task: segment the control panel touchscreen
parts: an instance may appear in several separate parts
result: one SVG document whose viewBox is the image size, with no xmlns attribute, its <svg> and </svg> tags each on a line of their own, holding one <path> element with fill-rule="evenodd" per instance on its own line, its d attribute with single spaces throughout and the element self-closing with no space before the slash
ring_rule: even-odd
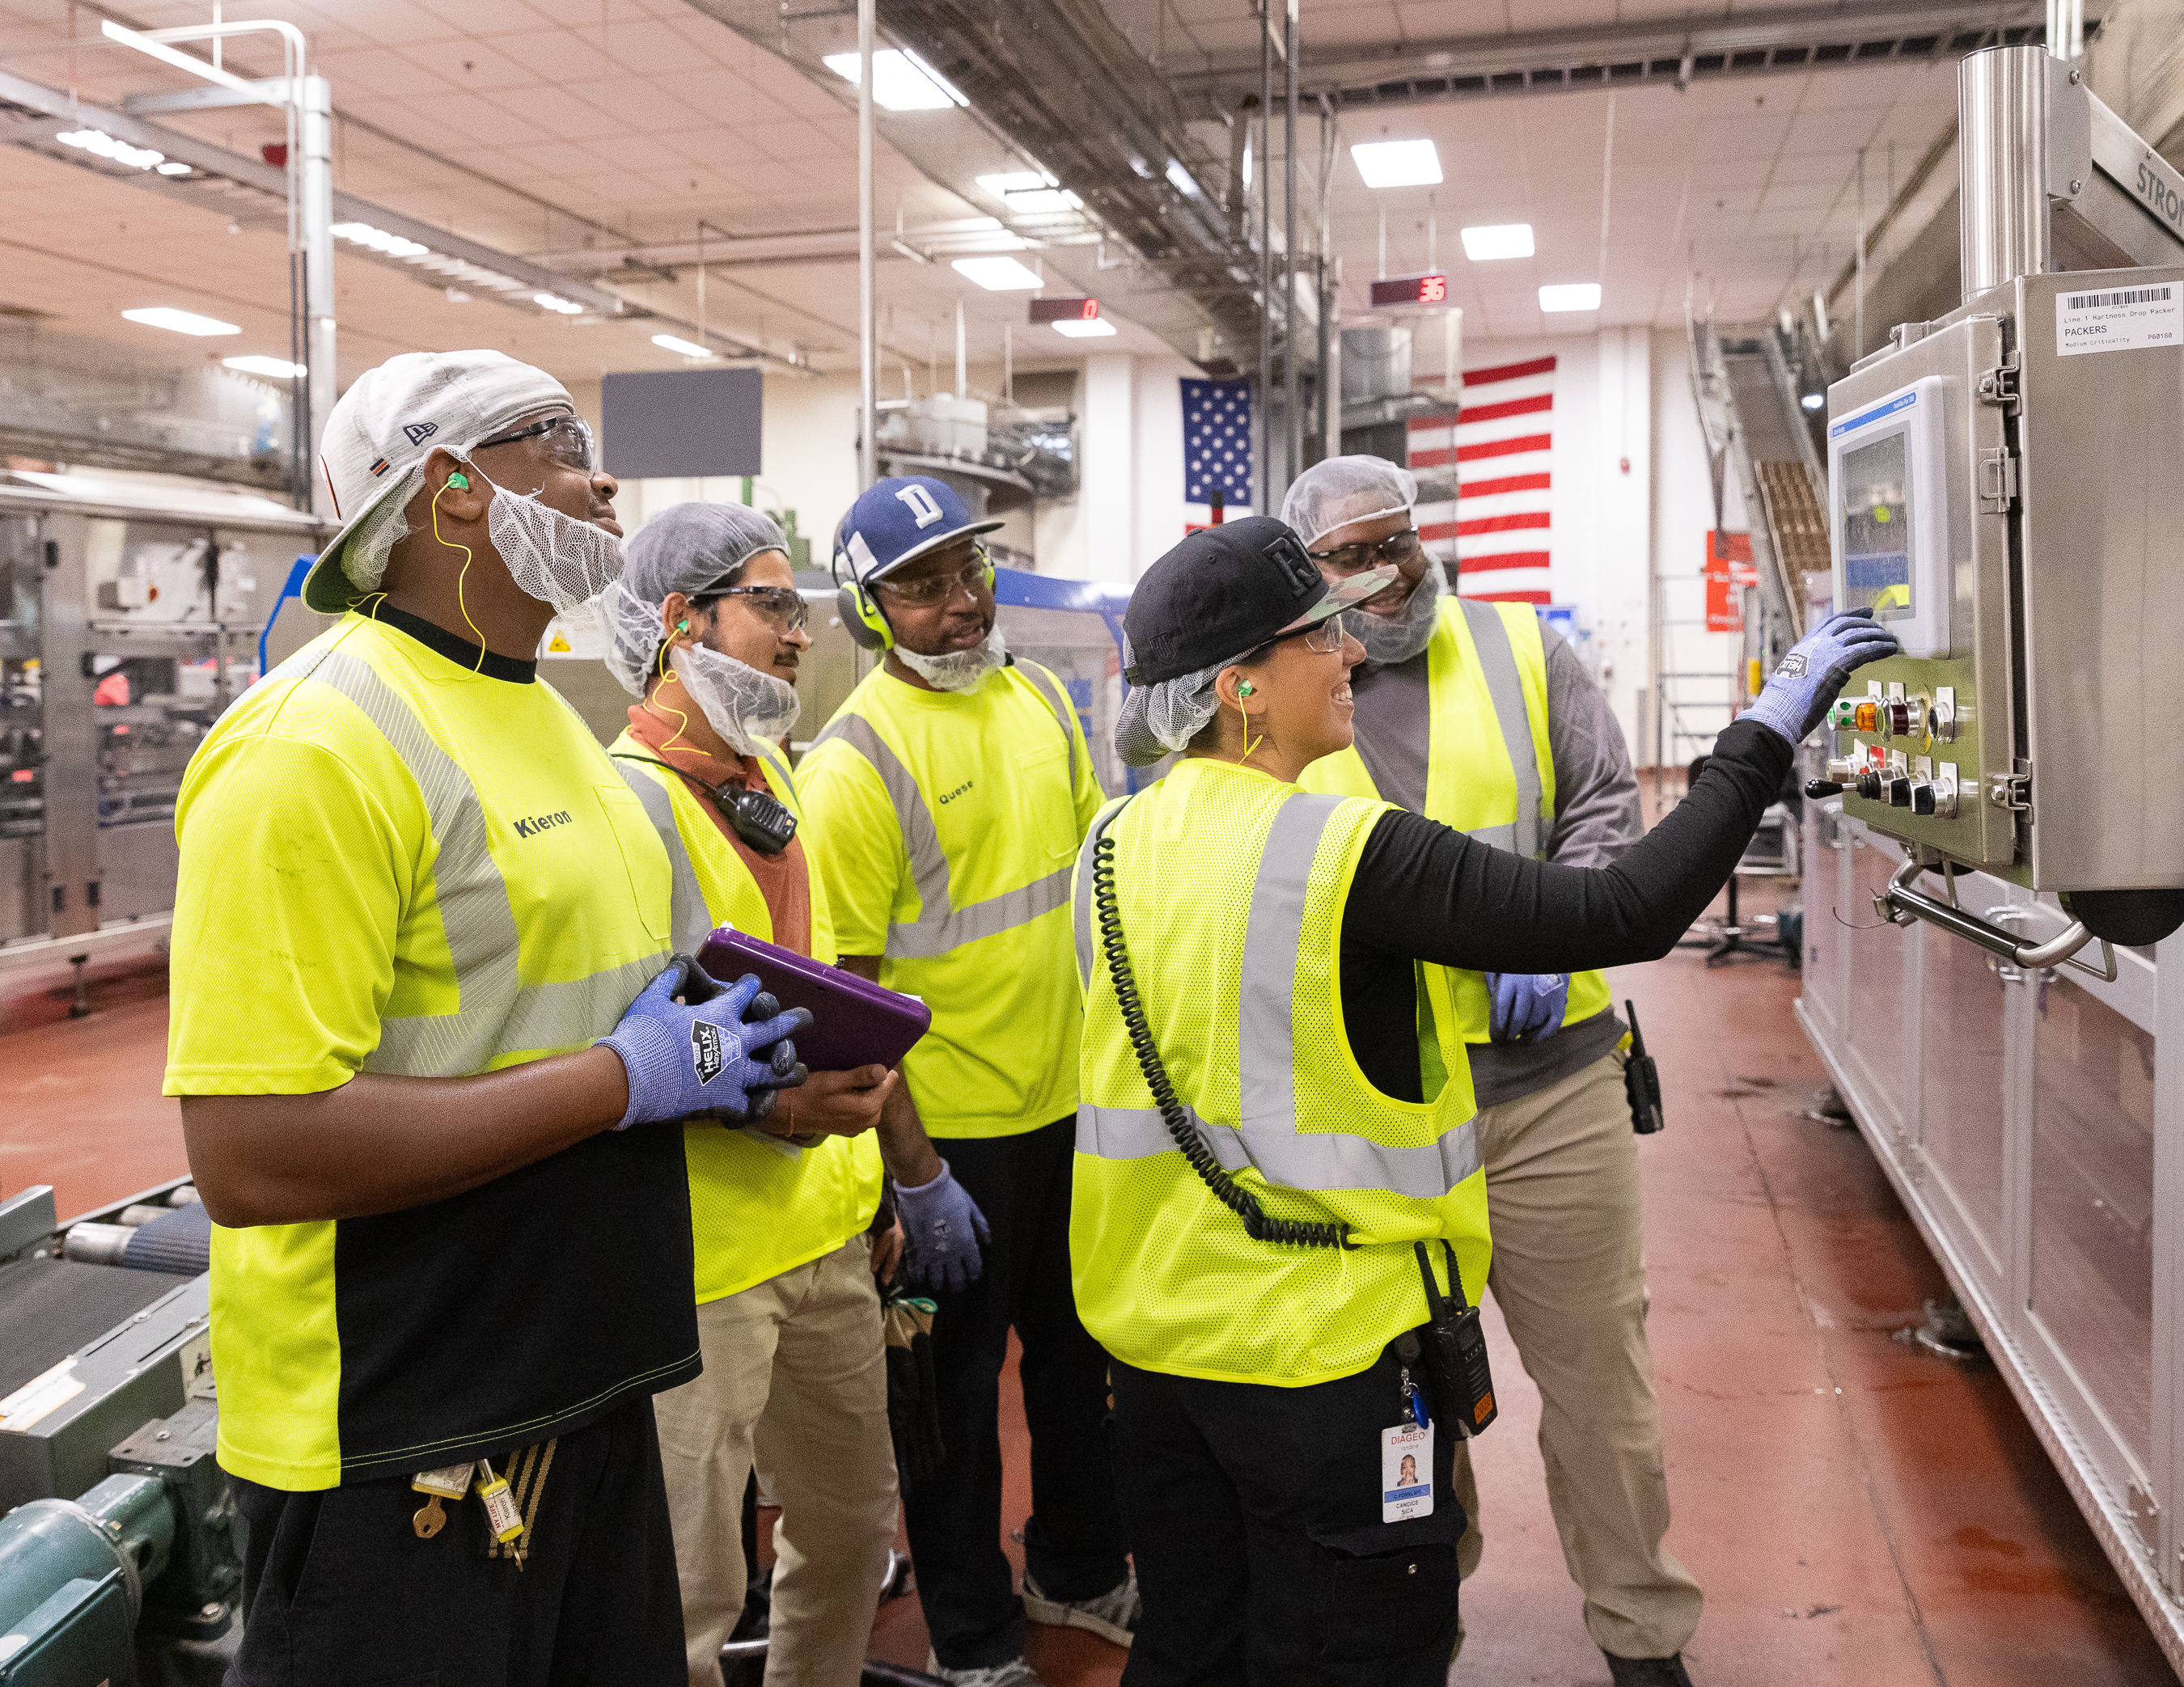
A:
<svg viewBox="0 0 2184 1687">
<path fill-rule="evenodd" d="M 1903 620 L 1914 615 L 1913 533 L 1905 433 L 1897 431 L 1843 452 L 1841 458 L 1845 594 L 1840 608 L 1869 608 L 1882 622 Z"/>
</svg>

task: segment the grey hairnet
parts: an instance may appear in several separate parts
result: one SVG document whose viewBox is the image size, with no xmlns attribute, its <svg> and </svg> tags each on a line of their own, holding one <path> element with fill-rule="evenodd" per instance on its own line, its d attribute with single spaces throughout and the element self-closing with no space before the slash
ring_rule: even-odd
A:
<svg viewBox="0 0 2184 1687">
<path fill-rule="evenodd" d="M 1355 454 L 1329 458 L 1306 470 L 1290 484 L 1282 505 L 1281 518 L 1309 548 L 1338 528 L 1356 522 L 1407 512 L 1417 501 L 1418 480 L 1408 470 L 1374 455 Z"/>
<path fill-rule="evenodd" d="M 1128 766 L 1148 766 L 1184 749 L 1212 721 L 1221 704 L 1214 683 L 1223 669 L 1234 665 L 1240 657 L 1168 680 L 1133 688 L 1125 698 L 1118 715 L 1114 739 L 1117 754 Z"/>
<path fill-rule="evenodd" d="M 359 524 L 341 552 L 339 561 L 343 572 L 359 593 L 369 594 L 379 589 L 393 548 L 413 530 L 405 511 L 408 504 L 424 482 L 423 465 L 413 467 L 398 484 Z"/>
<path fill-rule="evenodd" d="M 665 637 L 660 605 L 674 592 L 693 597 L 738 582 L 742 570 L 754 556 L 769 549 L 787 552 L 787 539 L 772 518 L 744 504 L 688 502 L 671 506 L 649 520 L 624 547 L 627 565 L 620 579 L 599 600 L 599 615 L 609 644 L 605 663 L 620 683 L 634 696 L 643 697 Z"/>
</svg>

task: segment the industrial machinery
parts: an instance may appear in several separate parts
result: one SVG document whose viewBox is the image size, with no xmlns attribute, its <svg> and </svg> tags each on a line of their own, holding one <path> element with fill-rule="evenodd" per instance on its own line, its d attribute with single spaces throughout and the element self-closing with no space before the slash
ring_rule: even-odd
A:
<svg viewBox="0 0 2184 1687">
<path fill-rule="evenodd" d="M 214 1459 L 217 1414 L 209 1357 L 207 1258 L 210 1228 L 187 1184 L 165 1184 L 65 1227 L 56 1225 L 51 1189 L 36 1186 L 0 1203 L 0 1683 L 8 1687 L 194 1686 L 219 1681 L 231 1652 L 240 1571 L 229 1486 Z"/>
<path fill-rule="evenodd" d="M 1905 323 L 1827 393 L 1828 506 L 1835 607 L 1869 607 L 1898 634 L 1903 654 L 1862 671 L 1807 757 L 1805 977 L 1799 1016 L 1994 1358 L 2170 1658 L 2184 1672 L 2184 1346 L 2183 1084 L 2158 1055 L 2164 1021 L 2184 1059 L 2184 1005 L 2156 990 L 2157 972 L 2184 963 L 2171 934 L 2184 919 L 2184 792 L 2169 761 L 2164 728 L 2184 702 L 2184 180 L 2087 91 L 2076 66 L 2033 46 L 1975 53 L 1958 72 L 1962 305 L 1935 321 Z"/>
<path fill-rule="evenodd" d="M 23 973 L 150 947 L 164 934 L 175 883 L 174 805 L 187 758 L 220 712 L 257 676 L 261 626 L 299 552 L 315 550 L 320 524 L 260 495 L 155 477 L 14 470 L 0 475 L 0 985 Z"/>
</svg>

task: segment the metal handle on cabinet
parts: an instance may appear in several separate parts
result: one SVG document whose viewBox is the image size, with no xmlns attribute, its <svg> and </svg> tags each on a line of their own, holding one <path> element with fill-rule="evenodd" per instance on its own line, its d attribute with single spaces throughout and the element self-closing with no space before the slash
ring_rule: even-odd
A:
<svg viewBox="0 0 2184 1687">
<path fill-rule="evenodd" d="M 2081 921 L 2073 921 L 2064 931 L 2044 944 L 2032 944 L 1950 902 L 1944 902 L 1913 888 L 1913 882 L 1925 867 L 1914 860 L 1907 862 L 1892 875 L 1886 888 L 1875 897 L 1875 911 L 1895 924 L 1908 926 L 1914 920 L 1923 920 L 1974 944 L 2027 971 L 2064 964 L 2106 982 L 2114 982 L 2118 975 L 2112 946 L 2104 939 L 2099 940 L 2103 965 L 2099 969 L 2072 958 L 2095 938 Z"/>
</svg>

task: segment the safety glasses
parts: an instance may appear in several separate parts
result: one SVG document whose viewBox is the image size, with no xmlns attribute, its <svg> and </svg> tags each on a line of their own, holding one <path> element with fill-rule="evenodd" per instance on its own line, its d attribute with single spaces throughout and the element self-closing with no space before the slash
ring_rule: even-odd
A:
<svg viewBox="0 0 2184 1687">
<path fill-rule="evenodd" d="M 958 571 L 928 576 L 901 583 L 888 578 L 872 582 L 895 601 L 910 607 L 925 607 L 951 599 L 959 589 L 975 599 L 990 582 L 994 567 L 983 546 L 973 546 L 973 560 Z"/>
<path fill-rule="evenodd" d="M 1310 626 L 1282 635 L 1258 647 L 1240 660 L 1245 663 L 1258 660 L 1269 654 L 1277 645 L 1293 638 L 1302 643 L 1306 649 L 1318 654 L 1334 654 L 1341 649 L 1344 635 L 1343 615 L 1334 615 Z"/>
<path fill-rule="evenodd" d="M 1324 551 L 1307 552 L 1312 561 L 1324 571 L 1347 576 L 1384 565 L 1402 565 L 1412 560 L 1419 553 L 1423 543 L 1416 529 L 1408 529 L 1379 541 L 1346 544 Z"/>
<path fill-rule="evenodd" d="M 541 448 L 550 460 L 586 474 L 593 472 L 598 459 L 594 437 L 586 421 L 572 414 L 553 416 L 517 430 L 483 441 L 476 448 L 485 449 L 538 437 L 543 442 Z"/>
<path fill-rule="evenodd" d="M 768 586 L 748 586 L 726 588 L 705 593 L 697 600 L 698 606 L 707 610 L 722 599 L 744 599 L 752 611 L 782 634 L 794 633 L 806 626 L 810 607 L 794 587 Z"/>
</svg>

